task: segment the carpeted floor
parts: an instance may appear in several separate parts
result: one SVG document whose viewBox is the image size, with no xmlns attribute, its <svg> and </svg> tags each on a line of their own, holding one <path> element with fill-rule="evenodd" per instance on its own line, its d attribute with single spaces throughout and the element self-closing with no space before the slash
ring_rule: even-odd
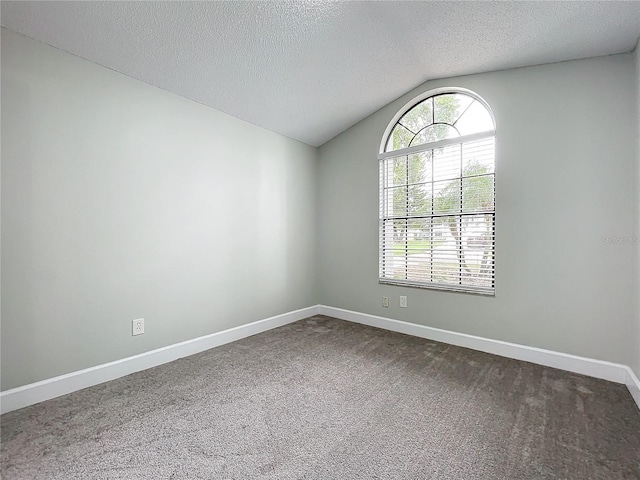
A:
<svg viewBox="0 0 640 480">
<path fill-rule="evenodd" d="M 231 344 L 2 416 L 1 451 L 3 479 L 466 479 L 640 479 L 640 413 L 625 386 L 321 316 L 316 316 Z"/>
</svg>

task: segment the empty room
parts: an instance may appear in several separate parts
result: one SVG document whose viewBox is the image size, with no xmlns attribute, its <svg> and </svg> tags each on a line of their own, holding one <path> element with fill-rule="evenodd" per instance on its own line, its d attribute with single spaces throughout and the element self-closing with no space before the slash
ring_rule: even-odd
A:
<svg viewBox="0 0 640 480">
<path fill-rule="evenodd" d="M 640 479 L 640 1 L 513 2 L 489 1 L 299 1 L 141 2 L 1 1 L 1 158 L 0 477 L 7 480 L 128 479 Z"/>
</svg>

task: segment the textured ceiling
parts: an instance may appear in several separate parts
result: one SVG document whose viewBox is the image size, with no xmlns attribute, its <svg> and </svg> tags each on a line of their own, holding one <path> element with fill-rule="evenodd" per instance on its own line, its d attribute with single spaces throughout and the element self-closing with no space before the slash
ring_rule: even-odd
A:
<svg viewBox="0 0 640 480">
<path fill-rule="evenodd" d="M 632 51 L 640 35 L 640 2 L 332 2 L 299 0 L 286 2 L 1 2 L 2 25 L 104 66 L 316 147 L 426 80 L 580 58 Z"/>
</svg>

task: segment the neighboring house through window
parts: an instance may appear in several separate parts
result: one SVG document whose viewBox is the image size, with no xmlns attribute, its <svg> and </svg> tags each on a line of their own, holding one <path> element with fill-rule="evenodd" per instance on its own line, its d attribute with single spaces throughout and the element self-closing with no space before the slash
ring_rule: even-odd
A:
<svg viewBox="0 0 640 480">
<path fill-rule="evenodd" d="M 448 88 L 430 91 L 413 100 L 396 115 L 385 131 L 380 150 L 380 220 L 379 281 L 384 283 L 494 295 L 495 287 L 495 124 L 489 106 L 477 94 L 465 89 Z"/>
</svg>

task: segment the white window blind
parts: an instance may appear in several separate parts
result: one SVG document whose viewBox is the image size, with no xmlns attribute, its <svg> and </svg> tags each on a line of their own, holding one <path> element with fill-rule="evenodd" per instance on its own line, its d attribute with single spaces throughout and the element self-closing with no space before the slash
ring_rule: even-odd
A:
<svg viewBox="0 0 640 480">
<path fill-rule="evenodd" d="M 380 244 L 379 275 L 381 283 L 386 283 L 487 294 L 493 294 L 495 281 L 495 152 L 493 120 L 483 104 L 471 97 L 456 92 L 430 97 L 415 106 L 400 118 L 387 139 L 385 152 L 379 154 L 380 170 Z"/>
</svg>

